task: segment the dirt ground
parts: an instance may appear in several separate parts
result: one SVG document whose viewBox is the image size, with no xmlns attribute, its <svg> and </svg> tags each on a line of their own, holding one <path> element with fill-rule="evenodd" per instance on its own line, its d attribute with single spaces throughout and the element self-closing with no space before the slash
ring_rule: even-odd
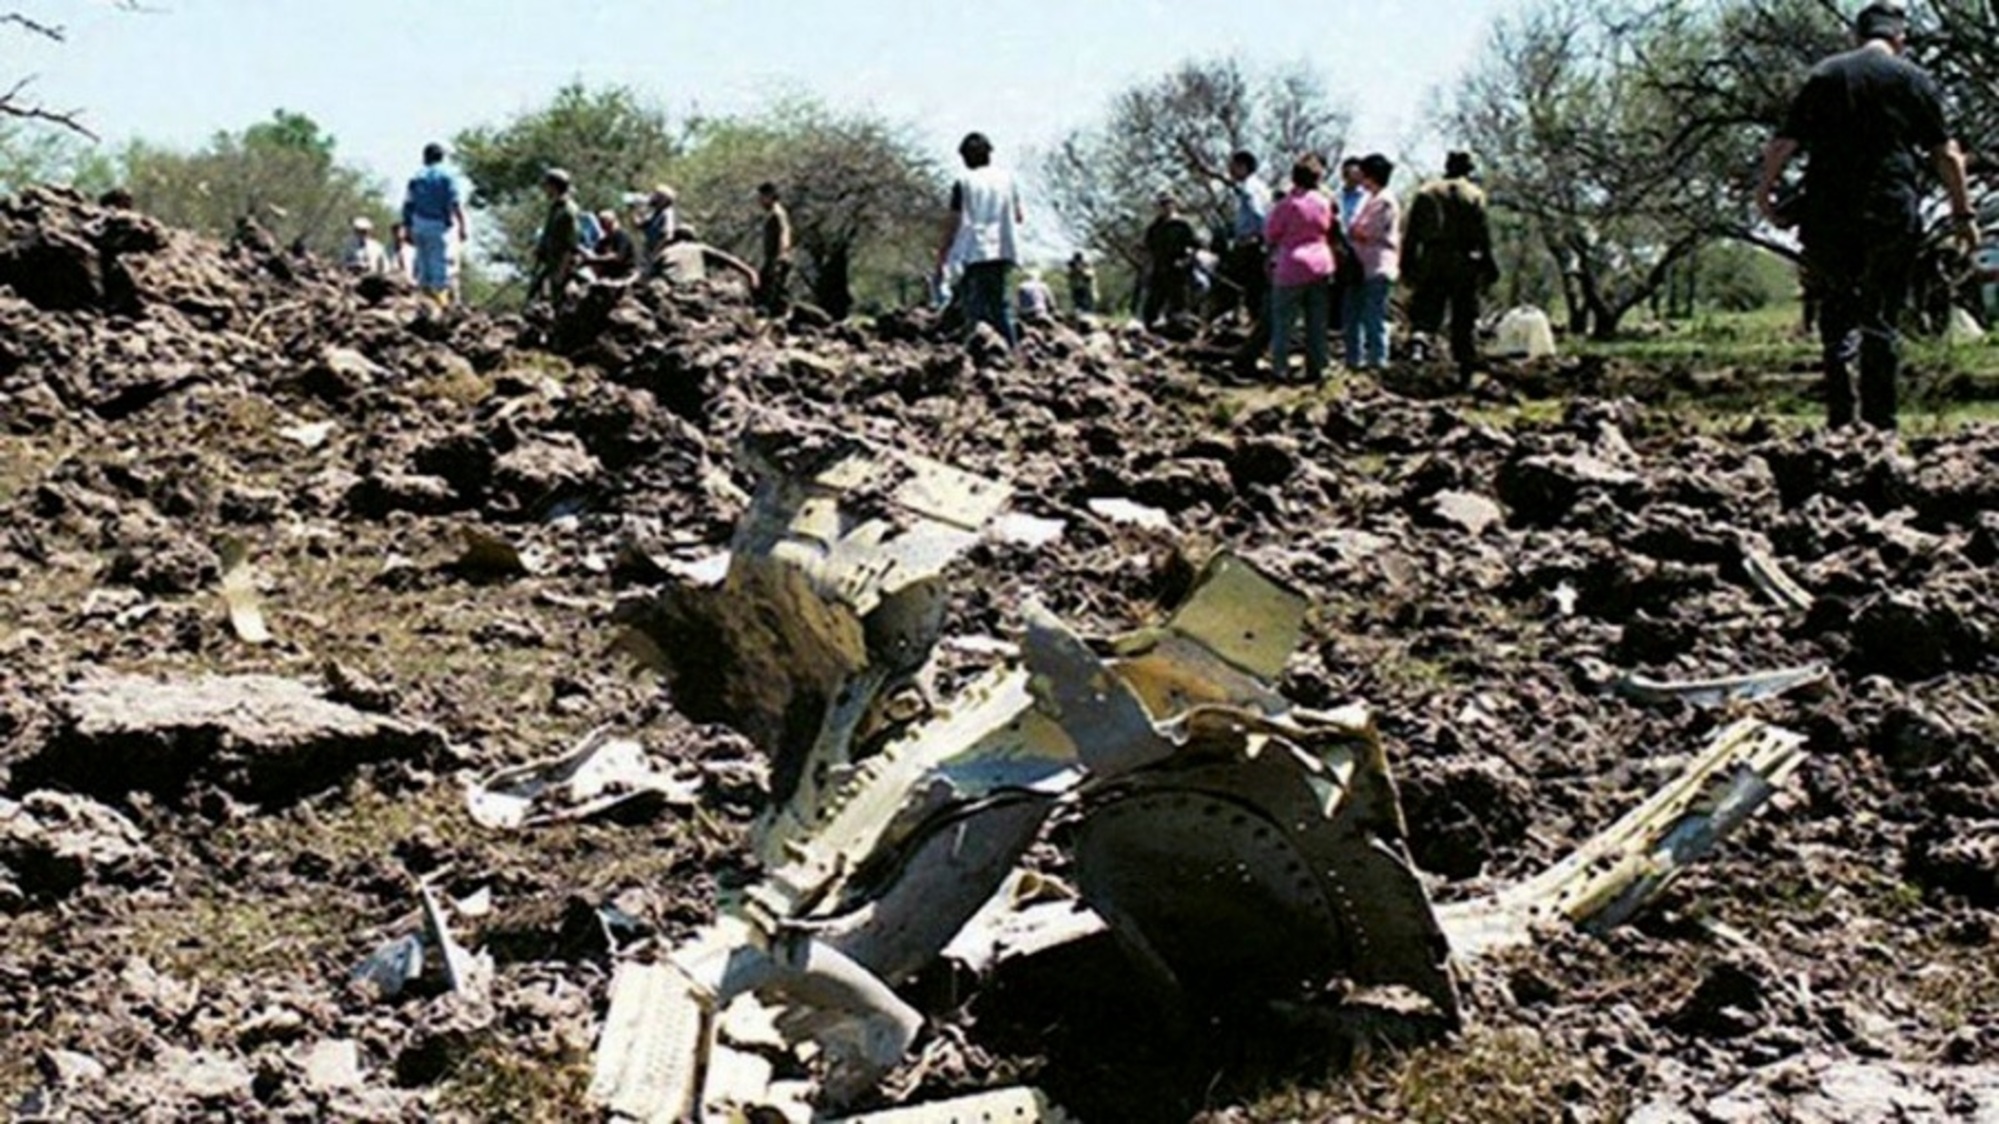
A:
<svg viewBox="0 0 1999 1124">
<path fill-rule="evenodd" d="M 904 990 L 929 1015 L 925 1060 L 891 1085 L 923 1096 L 1030 1080 L 1083 1120 L 1999 1120 L 1999 431 L 1984 425 L 1899 442 L 1711 413 L 1678 381 L 1573 360 L 1499 371 L 1466 396 L 1417 369 L 1312 388 L 1224 386 L 1207 354 L 1115 329 L 1042 328 L 1011 364 L 961 347 L 915 315 L 856 325 L 759 322 L 724 288 L 598 296 L 558 326 L 431 308 L 393 284 L 359 284 L 247 238 L 226 249 L 52 192 L 0 202 L 0 1042 L 0 1103 L 24 1120 L 578 1120 L 613 956 L 684 936 L 710 917 L 718 889 L 749 877 L 738 843 L 767 792 L 757 751 L 702 699 L 673 700 L 621 640 L 620 613 L 726 543 L 751 482 L 733 451 L 743 434 L 857 435 L 1014 482 L 1017 510 L 1066 522 L 1055 544 L 982 544 L 963 567 L 947 633 L 1007 637 L 1028 594 L 1097 633 L 1159 619 L 1210 551 L 1233 547 L 1311 597 L 1310 634 L 1283 687 L 1309 706 L 1366 701 L 1387 733 L 1417 862 L 1438 901 L 1462 900 L 1539 869 L 1647 794 L 1732 713 L 1628 701 L 1603 686 L 1621 670 L 1682 679 L 1829 661 L 1830 688 L 1753 705 L 1753 714 L 1806 735 L 1811 759 L 1776 803 L 1628 928 L 1601 940 L 1571 934 L 1465 969 L 1470 1029 L 1447 1041 L 1395 1049 L 1282 1018 L 1157 1033 L 1110 945 L 1090 942 L 971 983 L 924 976 Z M 467 817 L 465 787 L 500 766 L 557 754 L 600 725 L 628 732 L 701 786 L 699 802 L 600 823 L 496 833 Z M 166 738 L 137 714 L 92 711 L 89 685 L 112 674 L 277 676 L 307 684 L 358 733 L 218 736 L 242 715 Z M 491 1010 L 419 989 L 385 1002 L 350 978 L 369 953 L 416 925 L 419 879 L 456 901 L 491 895 L 458 935 L 497 960 Z M 1817 600 L 1803 613 L 1775 605 L 1744 574 L 1743 541 L 1762 543 Z M 221 579 L 240 547 L 273 639 L 247 644 L 230 626 Z M 1125 497 L 1165 513 L 1168 531 L 1109 522 L 1088 503 Z M 468 528 L 527 554 L 521 569 L 466 563 Z"/>
</svg>

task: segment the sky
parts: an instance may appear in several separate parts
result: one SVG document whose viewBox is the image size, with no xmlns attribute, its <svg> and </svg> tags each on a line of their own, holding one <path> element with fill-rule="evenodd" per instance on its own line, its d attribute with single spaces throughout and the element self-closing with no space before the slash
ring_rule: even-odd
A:
<svg viewBox="0 0 1999 1124">
<path fill-rule="evenodd" d="M 135 137 L 193 148 L 217 131 L 242 129 L 281 107 L 307 114 L 338 139 L 339 156 L 397 184 L 415 168 L 422 144 L 535 107 L 565 83 L 627 84 L 657 99 L 673 114 L 736 112 L 788 91 L 815 94 L 842 108 L 870 108 L 912 125 L 948 167 L 961 134 L 976 128 L 994 137 L 1002 160 L 1023 164 L 1069 129 L 1093 122 L 1116 91 L 1165 72 L 1184 59 L 1230 53 L 1251 64 L 1309 63 L 1356 109 L 1354 148 L 1433 158 L 1441 142 L 1424 134 L 1425 96 L 1468 64 L 1505 0 L 1377 0 L 1319 3 L 1226 0 L 631 0 L 142 0 L 145 12 L 120 11 L 108 0 L 7 0 L 1 7 L 66 27 L 66 44 L 40 44 L 0 31 L 0 77 L 32 72 L 40 99 L 54 108 L 80 108 L 91 127 L 112 143 Z"/>
</svg>

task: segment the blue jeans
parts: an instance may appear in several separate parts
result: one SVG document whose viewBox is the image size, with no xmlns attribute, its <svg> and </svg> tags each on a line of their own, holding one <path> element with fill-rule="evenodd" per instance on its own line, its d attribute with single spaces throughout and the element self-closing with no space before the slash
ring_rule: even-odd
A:
<svg viewBox="0 0 1999 1124">
<path fill-rule="evenodd" d="M 1012 263 L 1004 260 L 971 263 L 965 266 L 960 288 L 966 325 L 968 332 L 981 323 L 990 324 L 1014 348 L 1018 340 L 1008 293 L 1008 284 Z"/>
<path fill-rule="evenodd" d="M 1297 286 L 1274 286 L 1272 293 L 1272 342 L 1273 376 L 1280 380 L 1286 377 L 1291 332 L 1299 310 L 1304 312 L 1306 374 L 1309 381 L 1316 382 L 1323 378 L 1329 359 L 1329 326 L 1331 287 L 1329 279 Z"/>
<path fill-rule="evenodd" d="M 1386 366 L 1388 356 L 1387 317 L 1392 281 L 1385 277 L 1369 277 L 1348 287 L 1345 292 L 1343 311 L 1345 363 L 1351 368 Z"/>
<path fill-rule="evenodd" d="M 445 292 L 449 287 L 449 273 L 447 236 L 451 229 L 450 221 L 417 216 L 411 224 L 410 231 L 416 254 L 416 281 L 425 292 L 434 293 Z"/>
</svg>

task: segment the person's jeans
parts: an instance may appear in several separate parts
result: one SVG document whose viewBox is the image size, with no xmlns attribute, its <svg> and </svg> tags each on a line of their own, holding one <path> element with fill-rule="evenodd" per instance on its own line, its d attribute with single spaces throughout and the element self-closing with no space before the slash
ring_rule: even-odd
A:
<svg viewBox="0 0 1999 1124">
<path fill-rule="evenodd" d="M 452 228 L 451 221 L 417 216 L 410 225 L 410 234 L 416 253 L 416 280 L 423 291 L 434 294 L 447 292 L 450 286 L 447 237 Z"/>
<path fill-rule="evenodd" d="M 1348 367 L 1353 368 L 1385 366 L 1388 356 L 1387 319 L 1392 281 L 1384 276 L 1377 276 L 1349 285 L 1345 291 L 1343 315 L 1344 357 Z"/>
<path fill-rule="evenodd" d="M 1278 285 L 1273 288 L 1271 326 L 1273 377 L 1281 381 L 1287 377 L 1290 338 L 1295 321 L 1302 309 L 1305 323 L 1305 362 L 1307 379 L 1315 383 L 1323 378 L 1329 361 L 1329 327 L 1331 288 L 1329 281 L 1322 280 L 1302 285 L 1292 286 Z"/>
<path fill-rule="evenodd" d="M 1920 245 L 1919 235 L 1912 231 L 1855 226 L 1822 233 L 1806 242 L 1806 258 L 1820 302 L 1819 311 L 1823 379 L 1830 427 L 1853 425 L 1857 408 L 1852 366 L 1858 359 L 1859 381 L 1857 400 L 1859 420 L 1878 429 L 1894 429 L 1896 424 L 1900 345 L 1897 323 L 1903 308 Z"/>
<path fill-rule="evenodd" d="M 1011 262 L 1000 260 L 971 263 L 965 266 L 960 286 L 963 307 L 968 333 L 981 323 L 989 324 L 1005 339 L 1009 347 L 1017 346 L 1018 339 L 1008 295 Z"/>
</svg>

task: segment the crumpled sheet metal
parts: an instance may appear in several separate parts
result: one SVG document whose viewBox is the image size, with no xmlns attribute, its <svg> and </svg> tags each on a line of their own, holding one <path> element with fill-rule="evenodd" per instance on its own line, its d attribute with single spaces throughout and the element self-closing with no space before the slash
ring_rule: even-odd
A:
<svg viewBox="0 0 1999 1124">
<path fill-rule="evenodd" d="M 1562 920 L 1597 934 L 1621 924 L 1762 807 L 1805 761 L 1804 736 L 1755 720 L 1741 720 L 1720 731 L 1705 750 L 1668 784 L 1547 871 L 1491 897 L 1445 907 L 1440 913 L 1457 955 L 1473 956 L 1530 942 L 1537 926 Z"/>
<path fill-rule="evenodd" d="M 467 792 L 468 813 L 475 822 L 492 829 L 510 829 L 589 819 L 641 801 L 657 801 L 670 805 L 692 805 L 701 788 L 700 778 L 677 778 L 657 768 L 640 741 L 615 736 L 607 727 L 594 730 L 573 750 L 556 758 L 505 768 L 470 786 Z"/>
<path fill-rule="evenodd" d="M 878 722 L 877 707 L 886 689 L 922 667 L 939 637 L 944 606 L 942 573 L 973 545 L 1010 499 L 1011 487 L 910 454 L 872 450 L 858 442 L 839 441 L 778 456 L 751 454 L 762 481 L 731 545 L 728 576 L 719 587 L 692 583 L 668 596 L 663 607 L 673 629 L 726 657 L 693 689 L 719 692 L 734 723 L 772 755 L 775 794 L 783 801 L 802 791 L 807 805 L 851 758 L 851 743 Z"/>
</svg>

